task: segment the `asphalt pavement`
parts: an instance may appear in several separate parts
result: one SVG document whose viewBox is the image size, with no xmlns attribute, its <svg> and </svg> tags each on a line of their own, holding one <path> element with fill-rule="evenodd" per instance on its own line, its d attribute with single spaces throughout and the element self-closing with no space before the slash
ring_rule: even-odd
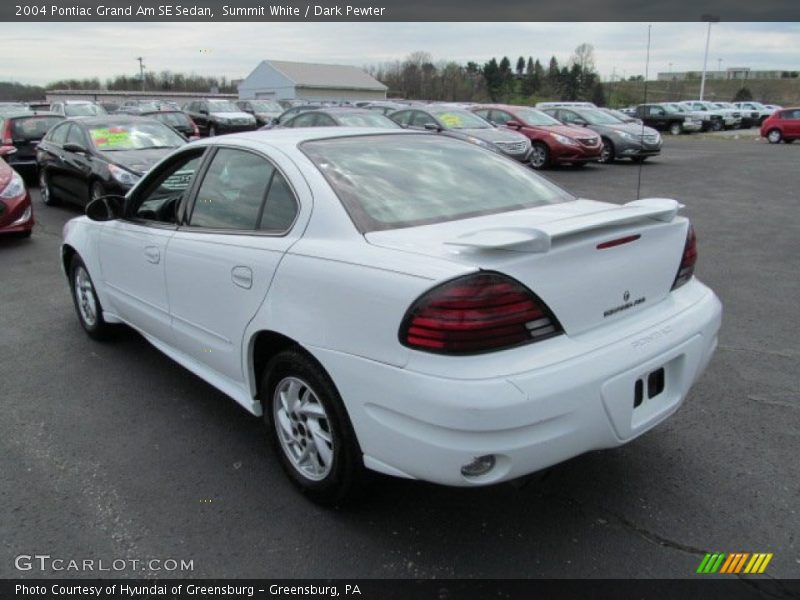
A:
<svg viewBox="0 0 800 600">
<path fill-rule="evenodd" d="M 800 459 L 800 302 L 800 144 L 774 146 L 750 140 L 667 138 L 662 155 L 639 167 L 630 163 L 554 169 L 545 174 L 578 195 L 621 203 L 640 197 L 673 197 L 683 202 L 696 227 L 699 246 L 698 276 L 719 294 L 725 309 L 718 353 L 680 411 L 667 422 L 622 448 L 586 454 L 556 467 L 536 481 L 477 489 L 452 489 L 424 483 L 378 478 L 365 501 L 356 506 L 335 510 L 319 508 L 298 496 L 271 453 L 261 421 L 128 331 L 107 343 L 92 342 L 80 329 L 57 258 L 62 227 L 80 209 L 43 207 L 34 188 L 37 225 L 31 239 L 0 240 L 0 577 L 125 576 L 346 578 L 423 577 L 693 577 L 705 552 L 774 552 L 766 577 L 800 577 Z M 193 570 L 168 572 L 133 566 L 110 572 L 19 571 L 15 556 L 41 554 L 67 559 L 192 560 Z"/>
</svg>

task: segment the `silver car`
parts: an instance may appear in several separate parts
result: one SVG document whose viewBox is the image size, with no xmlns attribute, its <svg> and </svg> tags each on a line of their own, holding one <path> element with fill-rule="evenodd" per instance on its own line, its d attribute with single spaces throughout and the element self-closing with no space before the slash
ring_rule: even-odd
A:
<svg viewBox="0 0 800 600">
<path fill-rule="evenodd" d="M 564 123 L 573 126 L 587 127 L 600 135 L 603 145 L 600 163 L 610 163 L 618 159 L 629 158 L 635 162 L 644 162 L 647 158 L 660 154 L 662 143 L 661 134 L 655 129 L 641 125 L 625 123 L 605 112 L 595 109 L 577 108 L 553 108 L 543 111 Z"/>
</svg>

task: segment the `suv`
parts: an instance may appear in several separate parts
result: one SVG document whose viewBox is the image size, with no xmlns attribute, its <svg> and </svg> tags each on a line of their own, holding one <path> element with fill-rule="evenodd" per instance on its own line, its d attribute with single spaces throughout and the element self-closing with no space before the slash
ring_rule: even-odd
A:
<svg viewBox="0 0 800 600">
<path fill-rule="evenodd" d="M 788 144 L 800 138 L 800 108 L 784 108 L 776 111 L 762 123 L 760 131 L 761 136 L 765 137 L 769 143 L 776 144 L 782 141 Z"/>
<path fill-rule="evenodd" d="M 693 117 L 687 113 L 680 112 L 673 108 L 658 104 L 643 104 L 635 107 L 634 112 L 635 116 L 642 120 L 645 125 L 661 131 L 667 131 L 673 135 L 678 135 L 684 132 L 699 131 L 702 127 L 702 121 Z"/>
<path fill-rule="evenodd" d="M 471 110 L 478 115 L 496 125 L 520 132 L 531 140 L 532 148 L 530 163 L 533 168 L 542 169 L 553 165 L 568 164 L 575 166 L 582 166 L 589 162 L 597 162 L 600 158 L 602 147 L 599 136 L 582 128 L 567 126 L 543 112 L 529 107 L 496 104 L 474 106 Z"/>
<path fill-rule="evenodd" d="M 210 98 L 191 101 L 183 109 L 191 118 L 197 126 L 201 135 L 212 137 L 221 134 L 256 130 L 256 120 L 254 116 L 242 111 L 230 100 Z"/>
<path fill-rule="evenodd" d="M 711 115 L 718 115 L 721 119 L 721 123 L 714 121 L 711 126 L 712 131 L 719 131 L 722 129 L 731 129 L 738 128 L 741 123 L 741 115 L 740 111 L 717 107 L 712 102 L 696 100 L 692 100 L 679 103 L 688 109 L 697 112 L 709 113 Z"/>
</svg>

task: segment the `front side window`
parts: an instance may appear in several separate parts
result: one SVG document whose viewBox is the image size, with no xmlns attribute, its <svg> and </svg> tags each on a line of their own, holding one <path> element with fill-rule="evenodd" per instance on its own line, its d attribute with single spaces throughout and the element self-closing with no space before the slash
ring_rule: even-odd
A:
<svg viewBox="0 0 800 600">
<path fill-rule="evenodd" d="M 51 131 L 47 137 L 48 140 L 56 144 L 62 145 L 66 142 L 66 138 L 68 130 L 72 124 L 67 123 L 56 127 Z"/>
<path fill-rule="evenodd" d="M 513 116 L 504 111 L 497 110 L 493 110 L 491 120 L 498 125 L 505 125 L 509 121 L 513 120 Z"/>
<path fill-rule="evenodd" d="M 135 219 L 171 224 L 176 224 L 179 207 L 186 199 L 203 156 L 203 150 L 196 150 L 176 158 L 167 166 L 154 175 L 152 181 L 142 183 L 141 192 L 136 195 L 131 213 Z"/>
<path fill-rule="evenodd" d="M 66 138 L 66 142 L 83 146 L 85 145 L 85 139 L 83 133 L 77 125 L 73 124 L 69 129 Z"/>
<path fill-rule="evenodd" d="M 215 155 L 198 190 L 189 222 L 190 226 L 213 229 L 236 230 L 255 230 L 259 228 L 266 196 L 276 170 L 272 164 L 262 157 L 251 152 L 235 149 L 221 148 Z"/>
<path fill-rule="evenodd" d="M 438 125 L 433 117 L 426 113 L 421 111 L 413 111 L 412 116 L 409 122 L 410 126 L 420 128 L 424 128 L 428 125 L 438 126 Z"/>
<path fill-rule="evenodd" d="M 293 118 L 284 125 L 290 127 L 308 127 L 313 126 L 316 119 L 317 115 L 316 113 L 305 113 L 297 116 Z"/>
<path fill-rule="evenodd" d="M 422 135 L 372 135 L 309 141 L 302 144 L 301 149 L 324 175 L 342 202 L 356 226 L 363 232 L 391 229 L 449 221 L 534 207 L 573 199 L 570 195 L 518 163 L 472 145 L 445 137 Z"/>
</svg>

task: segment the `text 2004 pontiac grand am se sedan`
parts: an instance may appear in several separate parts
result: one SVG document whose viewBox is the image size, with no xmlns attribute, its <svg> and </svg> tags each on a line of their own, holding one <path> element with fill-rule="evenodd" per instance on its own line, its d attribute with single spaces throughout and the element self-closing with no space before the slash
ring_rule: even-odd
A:
<svg viewBox="0 0 800 600">
<path fill-rule="evenodd" d="M 575 198 L 514 161 L 471 144 L 426 133 L 339 127 L 232 134 L 189 144 L 164 159 L 123 198 L 100 198 L 64 227 L 63 261 L 81 324 L 92 337 L 104 337 L 112 324 L 127 323 L 163 352 L 264 419 L 285 471 L 304 492 L 320 503 L 344 502 L 359 488 L 367 470 L 450 485 L 475 487 L 520 477 L 585 452 L 626 443 L 674 414 L 707 364 L 717 344 L 722 308 L 714 293 L 692 275 L 697 255 L 694 231 L 674 200 L 648 199 L 617 205 Z"/>
</svg>

